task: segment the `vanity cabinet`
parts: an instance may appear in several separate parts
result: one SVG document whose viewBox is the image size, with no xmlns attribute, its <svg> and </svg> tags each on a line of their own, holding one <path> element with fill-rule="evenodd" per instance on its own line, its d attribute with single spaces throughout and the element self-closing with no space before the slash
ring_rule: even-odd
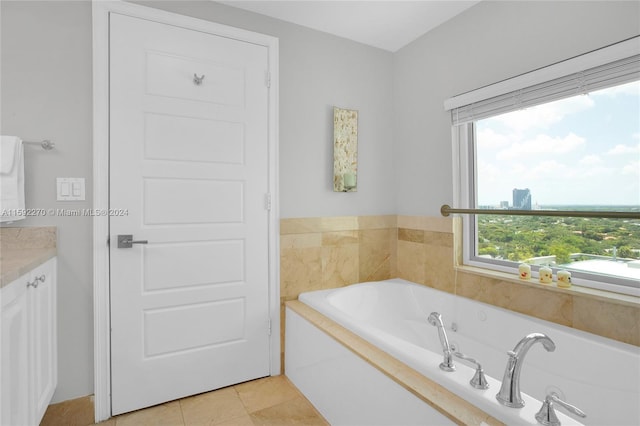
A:
<svg viewBox="0 0 640 426">
<path fill-rule="evenodd" d="M 57 360 L 56 291 L 57 263 L 54 257 L 2 288 L 0 300 L 1 305 L 0 388 L 0 425 L 35 425 L 39 424 L 53 395 L 57 382 Z"/>
</svg>

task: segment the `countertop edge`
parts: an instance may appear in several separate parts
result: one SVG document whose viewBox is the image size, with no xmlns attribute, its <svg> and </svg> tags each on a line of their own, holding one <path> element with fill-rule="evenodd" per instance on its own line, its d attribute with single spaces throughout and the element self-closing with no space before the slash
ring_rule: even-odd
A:
<svg viewBox="0 0 640 426">
<path fill-rule="evenodd" d="M 4 250 L 1 262 L 0 288 L 3 288 L 22 276 L 28 273 L 35 268 L 57 255 L 57 247 L 49 247 L 47 248 L 36 248 L 20 249 Z"/>
</svg>

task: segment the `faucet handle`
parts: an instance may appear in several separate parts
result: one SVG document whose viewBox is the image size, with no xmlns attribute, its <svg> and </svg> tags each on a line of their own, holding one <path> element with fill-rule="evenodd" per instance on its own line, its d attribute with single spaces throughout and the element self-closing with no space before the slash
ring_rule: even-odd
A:
<svg viewBox="0 0 640 426">
<path fill-rule="evenodd" d="M 536 420 L 543 425 L 548 426 L 560 426 L 561 424 L 555 413 L 553 403 L 556 403 L 571 413 L 584 418 L 586 414 L 576 407 L 561 400 L 556 392 L 551 392 L 546 397 L 539 411 L 535 416 Z"/>
<path fill-rule="evenodd" d="M 486 379 L 484 372 L 481 365 L 477 360 L 459 352 L 453 352 L 456 357 L 469 362 L 476 366 L 476 371 L 473 377 L 470 381 L 471 386 L 477 389 L 489 389 L 489 384 Z"/>
</svg>

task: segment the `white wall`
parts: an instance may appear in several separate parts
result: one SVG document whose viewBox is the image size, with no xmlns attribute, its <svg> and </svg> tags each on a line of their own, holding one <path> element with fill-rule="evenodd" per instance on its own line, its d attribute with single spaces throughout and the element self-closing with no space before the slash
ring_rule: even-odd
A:
<svg viewBox="0 0 640 426">
<path fill-rule="evenodd" d="M 440 205 L 452 203 L 452 175 L 450 118 L 443 108 L 443 101 L 449 97 L 506 79 L 640 34 L 640 1 L 489 1 L 485 0 L 402 49 L 394 55 L 394 96 L 395 114 L 394 137 L 396 149 L 397 199 L 397 214 L 439 216 Z"/>
<path fill-rule="evenodd" d="M 395 212 L 395 193 L 391 160 L 393 156 L 392 132 L 393 122 L 392 69 L 393 65 L 391 53 L 292 24 L 208 1 L 186 1 L 134 1 L 137 3 L 278 37 L 280 42 L 280 207 L 282 218 L 349 215 L 390 214 Z M 333 105 L 359 110 L 358 193 L 333 193 L 333 111 Z"/>
<path fill-rule="evenodd" d="M 390 214 L 394 212 L 392 123 L 392 54 L 388 52 L 252 13 L 207 1 L 156 1 L 143 4 L 280 37 L 280 214 L 284 217 Z M 91 208 L 92 114 L 91 4 L 86 1 L 9 1 L 1 0 L 1 132 L 35 140 L 48 138 L 56 143 L 56 150 L 47 152 L 30 146 L 26 154 L 27 208 Z M 59 268 L 59 385 L 53 401 L 60 401 L 93 393 L 92 224 L 90 218 L 46 217 L 27 219 L 11 226 L 58 226 Z M 332 189 L 333 157 L 332 146 L 333 132 L 332 109 L 335 105 L 359 110 L 359 187 L 357 193 L 334 193 Z M 88 189 L 86 202 L 61 203 L 55 200 L 55 177 L 85 177 Z"/>
<path fill-rule="evenodd" d="M 88 189 L 92 184 L 92 126 L 91 5 L 87 3 L 39 2 L 14 2 L 2 1 L 0 61 L 1 82 L 0 91 L 1 111 L 0 130 L 2 134 L 17 135 L 27 140 L 51 139 L 57 146 L 54 151 L 45 151 L 37 146 L 25 146 L 25 187 L 27 208 L 51 208 L 70 209 L 91 208 L 91 190 L 85 202 L 56 202 L 56 177 L 85 177 Z M 58 227 L 58 312 L 59 384 L 54 400 L 62 400 L 93 393 L 93 305 L 91 235 L 92 222 L 90 217 L 37 217 L 17 222 L 8 226 L 39 226 L 52 225 Z"/>
</svg>

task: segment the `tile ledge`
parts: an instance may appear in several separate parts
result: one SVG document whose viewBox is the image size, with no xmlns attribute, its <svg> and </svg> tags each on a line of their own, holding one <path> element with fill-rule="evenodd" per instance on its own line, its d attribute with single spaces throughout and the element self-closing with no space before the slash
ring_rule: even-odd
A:
<svg viewBox="0 0 640 426">
<path fill-rule="evenodd" d="M 505 272 L 495 271 L 483 268 L 465 265 L 459 265 L 454 267 L 455 271 L 458 271 L 509 282 L 521 285 L 572 296 L 588 298 L 615 304 L 628 306 L 636 308 L 640 308 L 640 297 L 584 287 L 574 285 L 568 289 L 557 287 L 555 282 L 551 285 L 543 285 L 532 279 L 528 281 L 521 280 L 516 276 Z"/>
</svg>

